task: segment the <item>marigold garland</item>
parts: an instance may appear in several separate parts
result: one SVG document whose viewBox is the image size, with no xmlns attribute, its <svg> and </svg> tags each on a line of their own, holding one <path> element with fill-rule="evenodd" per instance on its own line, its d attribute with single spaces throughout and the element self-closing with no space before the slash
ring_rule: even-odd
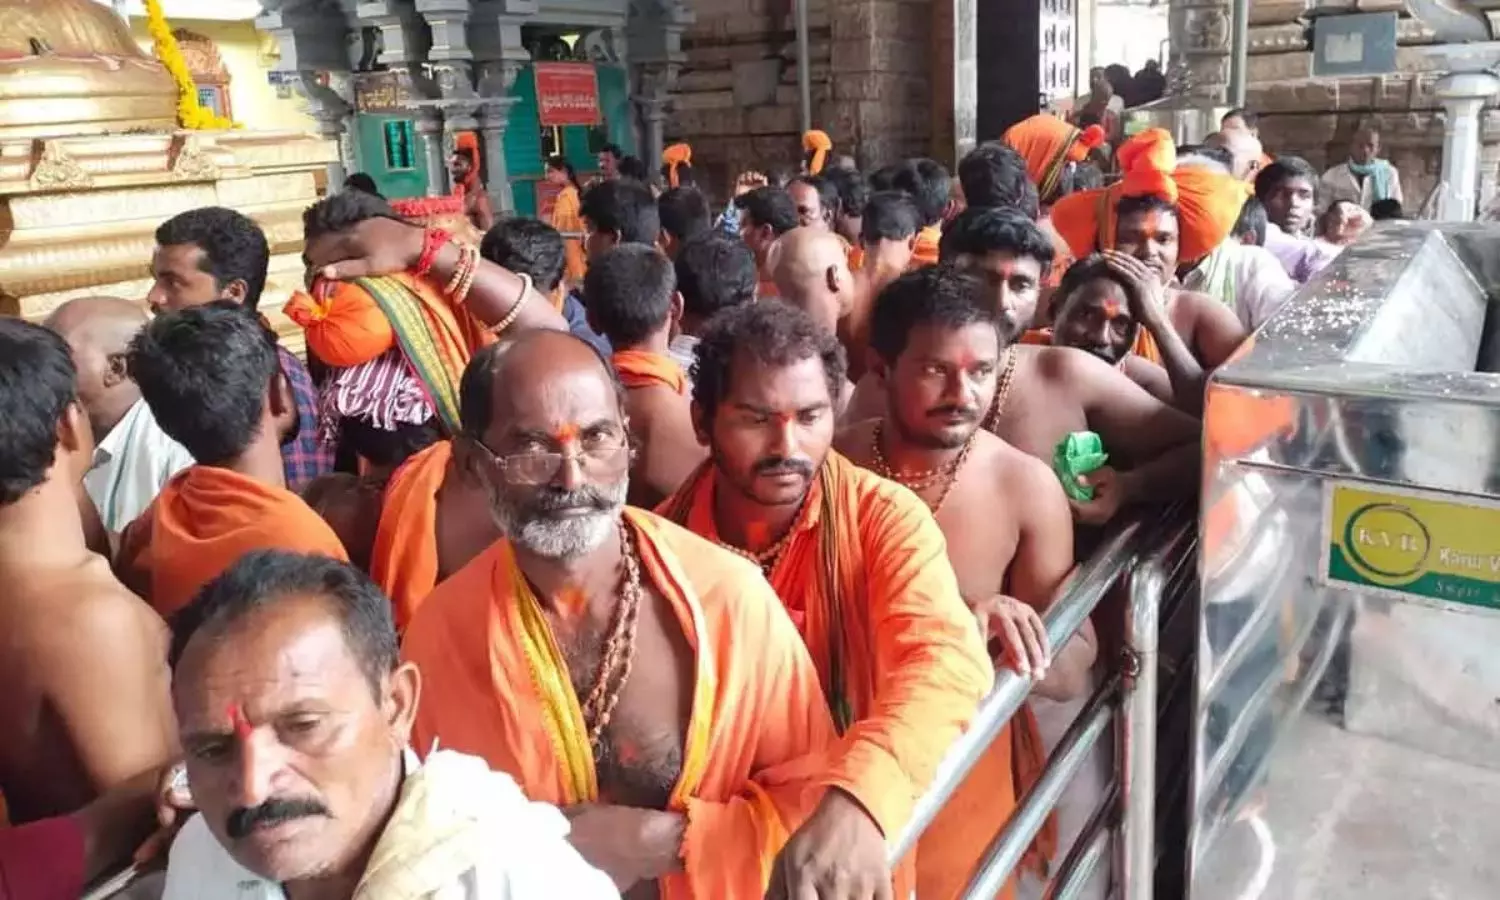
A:
<svg viewBox="0 0 1500 900">
<path fill-rule="evenodd" d="M 194 130 L 207 130 L 228 129 L 234 127 L 232 122 L 200 104 L 196 85 L 165 15 L 160 0 L 145 0 L 148 33 L 153 38 L 153 53 L 167 70 L 176 85 L 179 94 L 177 108 L 178 122 L 184 128 Z"/>
</svg>

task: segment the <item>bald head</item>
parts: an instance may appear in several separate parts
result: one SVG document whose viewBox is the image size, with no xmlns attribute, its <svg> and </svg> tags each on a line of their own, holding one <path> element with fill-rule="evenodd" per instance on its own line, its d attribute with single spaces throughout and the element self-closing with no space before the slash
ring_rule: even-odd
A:
<svg viewBox="0 0 1500 900">
<path fill-rule="evenodd" d="M 130 341 L 148 321 L 143 306 L 120 298 L 99 296 L 74 299 L 62 304 L 46 320 L 45 325 L 68 343 L 76 364 L 79 400 L 88 415 L 96 438 L 102 440 L 140 399 L 139 389 L 127 374 L 125 360 Z"/>
<path fill-rule="evenodd" d="M 620 387 L 611 367 L 590 344 L 567 331 L 547 329 L 530 329 L 484 348 L 473 356 L 464 372 L 460 388 L 460 410 L 463 433 L 484 440 L 497 426 L 497 422 L 510 417 L 518 405 L 535 405 L 538 398 L 549 399 L 568 385 L 577 386 L 591 380 L 598 380 L 618 402 Z"/>
<path fill-rule="evenodd" d="M 784 234 L 773 248 L 768 265 L 781 298 L 801 308 L 830 330 L 835 330 L 839 318 L 849 310 L 853 280 L 848 267 L 846 246 L 834 233 L 821 229 L 799 227 Z"/>
<path fill-rule="evenodd" d="M 1232 171 L 1236 178 L 1243 180 L 1252 179 L 1259 168 L 1263 152 L 1263 144 L 1250 130 L 1235 129 L 1220 132 L 1215 136 L 1218 144 L 1228 151 L 1233 158 Z"/>
<path fill-rule="evenodd" d="M 47 319 L 44 325 L 72 343 L 76 339 L 81 342 L 92 342 L 106 353 L 123 353 L 132 337 L 144 326 L 148 318 L 145 309 L 140 305 L 118 297 L 97 296 L 73 299 L 62 304 Z"/>
</svg>

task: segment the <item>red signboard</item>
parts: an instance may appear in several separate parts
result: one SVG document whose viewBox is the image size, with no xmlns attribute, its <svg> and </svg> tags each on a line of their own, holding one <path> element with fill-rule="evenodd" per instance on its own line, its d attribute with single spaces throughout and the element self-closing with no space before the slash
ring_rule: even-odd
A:
<svg viewBox="0 0 1500 900">
<path fill-rule="evenodd" d="M 542 127 L 571 126 L 591 126 L 600 122 L 597 75 L 593 65 L 585 63 L 537 63 L 533 66 L 540 123 Z"/>
</svg>

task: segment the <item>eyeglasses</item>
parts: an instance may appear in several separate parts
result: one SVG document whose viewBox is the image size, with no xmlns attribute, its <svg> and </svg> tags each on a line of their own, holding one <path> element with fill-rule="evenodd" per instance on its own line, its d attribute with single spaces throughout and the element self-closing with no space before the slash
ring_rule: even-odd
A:
<svg viewBox="0 0 1500 900">
<path fill-rule="evenodd" d="M 497 453 L 477 438 L 471 438 L 474 444 L 484 451 L 491 461 L 510 483 L 520 485 L 537 485 L 550 483 L 554 480 L 567 460 L 575 458 L 586 475 L 603 478 L 617 477 L 629 464 L 629 440 L 622 434 L 606 432 L 581 438 L 578 451 L 571 453 L 551 451 L 532 451 L 503 455 Z"/>
</svg>

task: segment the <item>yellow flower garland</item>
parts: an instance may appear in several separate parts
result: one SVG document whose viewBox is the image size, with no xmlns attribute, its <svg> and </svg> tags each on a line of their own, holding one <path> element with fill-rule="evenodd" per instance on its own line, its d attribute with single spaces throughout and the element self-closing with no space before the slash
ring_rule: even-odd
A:
<svg viewBox="0 0 1500 900">
<path fill-rule="evenodd" d="M 153 40 L 153 52 L 166 68 L 176 84 L 179 96 L 177 108 L 179 124 L 184 128 L 194 130 L 207 130 L 226 129 L 234 127 L 230 120 L 199 104 L 197 89 L 177 41 L 165 16 L 160 0 L 145 0 L 148 31 Z"/>
</svg>

